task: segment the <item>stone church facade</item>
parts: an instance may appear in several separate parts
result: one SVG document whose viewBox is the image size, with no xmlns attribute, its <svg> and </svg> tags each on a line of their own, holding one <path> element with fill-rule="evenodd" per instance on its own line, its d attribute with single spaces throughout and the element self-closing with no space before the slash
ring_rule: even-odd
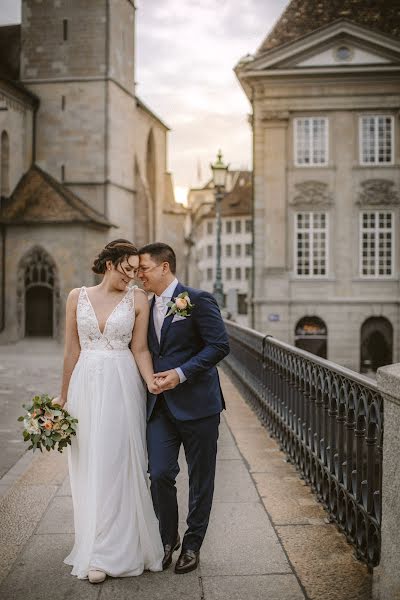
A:
<svg viewBox="0 0 400 600">
<path fill-rule="evenodd" d="M 94 283 L 94 276 L 90 269 L 94 257 L 107 241 L 119 237 L 129 238 L 138 246 L 153 240 L 167 241 L 177 249 L 178 261 L 183 271 L 183 235 L 185 210 L 175 202 L 171 175 L 167 170 L 167 127 L 135 94 L 135 5 L 131 0 L 89 0 L 83 3 L 78 0 L 22 0 L 22 25 L 0 27 L 0 91 L 1 283 L 0 306 L 1 325 L 0 342 L 15 341 L 29 335 L 62 337 L 66 295 L 71 288 Z"/>
<path fill-rule="evenodd" d="M 237 76 L 253 107 L 252 121 L 254 157 L 254 272 L 252 296 L 255 328 L 355 370 L 371 374 L 381 365 L 400 361 L 399 231 L 400 207 L 400 19 L 396 3 L 358 0 L 293 0 L 255 54 L 243 57 L 236 67 Z"/>
</svg>

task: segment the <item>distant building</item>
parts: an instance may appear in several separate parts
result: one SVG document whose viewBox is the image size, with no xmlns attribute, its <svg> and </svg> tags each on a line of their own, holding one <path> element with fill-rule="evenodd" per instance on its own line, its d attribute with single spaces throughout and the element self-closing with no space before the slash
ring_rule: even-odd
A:
<svg viewBox="0 0 400 600">
<path fill-rule="evenodd" d="M 396 3 L 379 0 L 293 0 L 255 54 L 245 56 L 236 67 L 237 76 L 254 109 L 252 120 L 254 148 L 254 229 L 255 265 L 253 298 L 256 329 L 326 357 L 335 362 L 363 372 L 375 371 L 380 365 L 400 361 L 399 260 L 400 146 L 399 110 L 400 102 L 400 12 Z"/>
<path fill-rule="evenodd" d="M 228 173 L 228 181 L 225 195 L 221 203 L 222 228 L 221 233 L 221 253 L 222 275 L 226 310 L 235 321 L 244 324 L 248 324 L 248 296 L 252 270 L 252 190 L 251 173 L 247 171 L 233 171 Z M 191 285 L 212 292 L 216 271 L 216 223 L 214 190 L 212 180 L 203 187 L 189 189 L 188 201 L 190 224 L 190 234 L 188 238 L 190 246 L 188 265 L 188 280 Z"/>
<path fill-rule="evenodd" d="M 0 342 L 14 341 L 28 335 L 60 337 L 64 329 L 64 303 L 70 288 L 93 284 L 96 280 L 90 268 L 95 255 L 111 238 L 124 237 L 139 245 L 156 240 L 170 242 L 177 250 L 179 267 L 183 269 L 184 226 L 185 208 L 175 203 L 171 176 L 166 167 L 168 127 L 135 95 L 135 5 L 131 0 L 116 0 L 111 4 L 105 0 L 46 2 L 22 0 L 22 25 L 0 27 L 0 185 L 1 189 L 0 316 Z"/>
</svg>

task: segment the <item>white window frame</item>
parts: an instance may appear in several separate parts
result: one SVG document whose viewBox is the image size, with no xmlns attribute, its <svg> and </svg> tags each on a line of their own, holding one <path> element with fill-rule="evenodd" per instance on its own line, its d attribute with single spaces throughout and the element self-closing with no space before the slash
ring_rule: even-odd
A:
<svg viewBox="0 0 400 600">
<path fill-rule="evenodd" d="M 387 210 L 385 209 L 381 210 L 361 210 L 359 214 L 359 275 L 362 279 L 385 280 L 391 280 L 395 278 L 395 212 L 392 210 Z M 392 226 L 390 231 L 392 235 L 391 262 L 392 273 L 390 275 L 386 274 L 382 275 L 378 274 L 379 268 L 379 244 L 376 244 L 379 233 L 382 229 L 377 225 L 379 217 L 379 213 L 387 213 L 391 214 L 391 222 Z M 375 274 L 363 274 L 363 231 L 364 233 L 363 224 L 363 213 L 375 213 L 375 226 L 374 230 L 375 236 Z"/>
<path fill-rule="evenodd" d="M 329 275 L 329 229 L 330 231 L 329 222 L 329 213 L 326 211 L 296 211 L 294 214 L 294 273 L 296 278 L 305 280 L 316 279 L 327 279 Z M 312 233 L 313 229 L 313 214 L 325 214 L 325 258 L 325 274 L 313 274 L 311 271 L 313 263 L 313 247 L 310 242 L 310 274 L 298 274 L 298 256 L 297 252 L 298 248 L 297 243 L 297 235 L 299 231 L 303 232 L 308 230 L 298 228 L 298 220 L 297 218 L 299 214 L 310 214 L 310 227 L 309 231 Z"/>
<path fill-rule="evenodd" d="M 362 166 L 374 166 L 383 167 L 394 164 L 395 133 L 394 124 L 394 119 L 393 115 L 383 114 L 364 114 L 359 116 L 358 124 L 359 134 L 359 164 Z M 391 160 L 386 162 L 378 162 L 379 152 L 379 138 L 376 133 L 374 143 L 375 161 L 363 161 L 363 119 L 374 118 L 376 123 L 379 118 L 383 118 L 385 119 L 390 118 L 391 122 L 390 134 L 391 136 Z M 375 125 L 375 133 L 377 129 Z"/>
<path fill-rule="evenodd" d="M 294 144 L 294 162 L 295 166 L 300 168 L 319 167 L 324 167 L 328 166 L 329 160 L 329 121 L 328 117 L 318 116 L 313 116 L 309 117 L 297 117 L 293 119 L 294 134 L 293 138 Z M 299 162 L 297 149 L 298 147 L 298 122 L 309 120 L 312 125 L 313 120 L 320 120 L 325 122 L 325 162 L 314 162 L 313 158 L 313 139 L 310 134 L 310 163 L 305 163 Z M 310 126 L 310 131 L 312 131 L 312 126 Z"/>
</svg>

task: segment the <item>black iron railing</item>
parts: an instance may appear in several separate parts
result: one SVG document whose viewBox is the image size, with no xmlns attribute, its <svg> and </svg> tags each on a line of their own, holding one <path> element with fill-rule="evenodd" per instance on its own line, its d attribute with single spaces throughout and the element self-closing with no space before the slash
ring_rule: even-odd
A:
<svg viewBox="0 0 400 600">
<path fill-rule="evenodd" d="M 230 339 L 231 353 L 223 363 L 240 385 L 246 398 L 260 419 L 270 430 L 306 482 L 310 485 L 335 523 L 355 548 L 356 556 L 371 568 L 379 563 L 380 545 L 383 420 L 383 398 L 374 381 L 359 374 L 273 338 L 227 321 L 226 326 Z"/>
</svg>

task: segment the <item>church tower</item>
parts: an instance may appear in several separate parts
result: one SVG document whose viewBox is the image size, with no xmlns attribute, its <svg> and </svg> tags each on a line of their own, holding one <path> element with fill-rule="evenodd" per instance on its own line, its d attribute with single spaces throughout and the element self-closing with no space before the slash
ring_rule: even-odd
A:
<svg viewBox="0 0 400 600">
<path fill-rule="evenodd" d="M 128 236 L 132 234 L 133 219 L 126 219 L 127 211 L 133 208 L 136 103 L 134 66 L 135 60 L 135 6 L 132 0 L 22 0 L 21 57 L 21 81 L 41 99 L 36 124 L 35 161 L 41 167 L 121 228 L 119 234 Z"/>
</svg>

